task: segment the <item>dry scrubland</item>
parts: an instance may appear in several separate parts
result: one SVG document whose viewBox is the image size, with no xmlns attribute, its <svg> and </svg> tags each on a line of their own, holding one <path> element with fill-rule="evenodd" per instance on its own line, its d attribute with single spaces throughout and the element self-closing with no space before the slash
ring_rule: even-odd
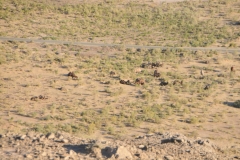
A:
<svg viewBox="0 0 240 160">
<path fill-rule="evenodd" d="M 137 1 L 116 1 L 110 0 L 95 2 L 77 2 L 72 1 L 73 5 L 68 2 L 62 3 L 58 1 L 53 1 L 52 4 L 43 0 L 30 1 L 26 0 L 21 1 L 13 0 L 0 0 L 0 11 L 0 36 L 25 37 L 40 38 L 44 39 L 101 42 L 127 44 L 154 45 L 165 46 L 208 46 L 210 45 L 232 47 L 239 47 L 239 36 L 240 32 L 239 27 L 240 15 L 239 0 L 224 0 L 190 1 L 171 3 L 157 3 L 141 1 L 141 3 Z"/>
<path fill-rule="evenodd" d="M 235 53 L 196 52 L 169 50 L 162 52 L 162 50 L 140 50 L 117 48 L 90 48 L 77 46 L 36 44 L 15 42 L 2 42 L 0 48 L 6 59 L 2 57 L 1 72 L 1 132 L 11 131 L 16 132 L 33 130 L 41 133 L 54 132 L 59 130 L 87 137 L 108 137 L 123 138 L 133 135 L 140 135 L 144 133 L 175 131 L 186 135 L 195 137 L 199 136 L 222 142 L 228 145 L 239 145 L 239 108 L 233 107 L 233 102 L 239 100 L 239 55 Z M 157 68 L 162 77 L 158 78 L 153 77 L 154 68 L 142 68 L 142 72 L 135 74 L 134 69 L 140 66 L 143 62 L 156 61 L 156 59 L 164 63 L 163 67 Z M 133 83 L 137 77 L 145 79 L 145 85 L 124 85 L 119 83 L 120 79 L 129 80 Z M 78 76 L 78 80 L 74 80 L 66 75 L 72 70 Z M 29 100 L 34 96 L 47 95 L 48 99 L 38 99 L 34 101 Z M 170 82 L 168 86 L 160 86 L 160 78 Z M 174 80 L 183 80 L 183 85 L 178 84 L 172 85 Z M 109 71 L 113 71 L 117 74 L 110 78 Z M 200 73 L 201 68 L 205 74 L 202 80 Z M 233 64 L 235 72 L 230 73 L 230 68 Z M 204 90 L 207 84 L 211 84 L 210 89 Z"/>
<path fill-rule="evenodd" d="M 113 47 L 86 47 L 70 45 L 57 45 L 16 42 L 1 42 L 0 47 L 0 94 L 0 116 L 1 134 L 10 131 L 16 133 L 20 132 L 33 131 L 44 133 L 62 131 L 83 137 L 98 137 L 122 139 L 131 136 L 157 132 L 179 132 L 191 137 L 202 137 L 210 139 L 224 148 L 226 153 L 238 153 L 238 148 L 240 141 L 240 115 L 239 106 L 235 102 L 239 100 L 240 90 L 240 60 L 239 53 L 219 53 L 214 51 L 200 52 L 192 52 L 185 50 L 164 50 L 128 49 L 124 48 L 124 44 L 140 44 L 168 46 L 216 46 L 239 47 L 239 19 L 240 15 L 239 2 L 235 0 L 196 2 L 185 2 L 156 4 L 151 2 L 141 4 L 136 2 L 126 3 L 115 1 L 85 3 L 72 6 L 57 3 L 49 5 L 43 3 L 23 1 L 2 1 L 0 5 L 0 31 L 1 36 L 21 37 L 81 41 L 121 43 L 123 46 Z M 143 63 L 160 61 L 164 66 L 156 68 L 162 76 L 155 78 L 153 74 L 155 69 L 149 68 L 141 68 L 141 72 L 135 74 L 135 69 L 140 67 Z M 137 85 L 133 83 L 137 77 L 145 80 L 145 85 Z M 78 76 L 78 80 L 73 80 L 67 75 L 71 70 Z M 123 85 L 118 82 L 122 80 L 130 80 L 133 85 Z M 49 98 L 46 99 L 29 100 L 33 97 L 41 95 Z M 159 86 L 161 79 L 170 82 L 165 86 Z M 183 80 L 183 84 L 172 85 L 174 80 Z M 109 75 L 110 71 L 116 72 L 114 76 Z M 234 71 L 230 72 L 230 66 L 234 66 Z M 210 83 L 210 89 L 203 89 Z M 199 73 L 204 70 L 204 77 Z"/>
</svg>

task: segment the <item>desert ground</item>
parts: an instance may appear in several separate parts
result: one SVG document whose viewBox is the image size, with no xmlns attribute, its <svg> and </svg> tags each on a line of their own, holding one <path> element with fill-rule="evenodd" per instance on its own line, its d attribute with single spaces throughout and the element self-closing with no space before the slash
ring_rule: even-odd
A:
<svg viewBox="0 0 240 160">
<path fill-rule="evenodd" d="M 69 44 L 57 44 L 11 41 L 0 41 L 0 155 L 5 159 L 22 159 L 26 158 L 33 159 L 76 159 L 77 155 L 81 159 L 118 159 L 119 155 L 112 151 L 104 155 L 106 147 L 96 147 L 102 149 L 102 156 L 94 148 L 92 144 L 108 142 L 113 149 L 124 144 L 130 153 L 129 159 L 180 159 L 235 159 L 240 158 L 240 67 L 240 2 L 236 0 L 185 1 L 168 3 L 160 1 L 113 1 L 109 0 L 99 1 L 55 1 L 49 4 L 42 0 L 28 1 L 6 1 L 0 0 L 0 36 L 22 38 L 60 41 L 117 44 L 116 46 L 89 46 Z M 32 148 L 31 153 L 25 153 L 31 148 L 23 147 L 21 151 L 17 150 L 23 146 L 32 144 L 31 140 L 49 144 L 58 146 L 51 152 L 57 152 L 63 148 L 69 150 L 69 145 L 90 147 L 84 143 L 91 144 L 91 151 L 84 157 L 85 151 L 81 152 L 75 147 L 69 156 L 49 154 L 44 151 L 39 151 L 37 147 Z M 153 49 L 126 47 L 128 45 L 153 46 L 172 47 L 167 49 L 157 48 Z M 190 155 L 181 158 L 183 154 L 172 152 L 179 149 L 182 144 Z M 166 136 L 171 144 L 156 145 L 155 150 L 148 149 L 147 144 L 152 147 L 156 141 L 166 142 Z M 198 47 L 212 47 L 217 49 L 197 50 Z M 199 145 L 210 144 L 205 146 L 203 155 L 200 151 Z M 67 140 L 62 143 L 59 133 L 65 136 Z M 196 50 L 173 48 L 175 47 L 188 47 Z M 181 143 L 174 143 L 180 134 Z M 191 146 L 195 149 L 192 153 L 186 146 Z M 34 156 L 34 148 L 41 153 Z M 77 140 L 69 137 L 80 137 L 81 142 Z M 136 151 L 135 147 L 140 148 L 141 154 Z M 150 157 L 151 150 L 156 156 Z M 157 153 L 156 148 L 164 149 Z M 50 134 L 54 134 L 54 138 L 49 138 Z M 209 152 L 209 145 L 214 152 Z M 223 51 L 216 48 L 225 47 Z"/>
</svg>

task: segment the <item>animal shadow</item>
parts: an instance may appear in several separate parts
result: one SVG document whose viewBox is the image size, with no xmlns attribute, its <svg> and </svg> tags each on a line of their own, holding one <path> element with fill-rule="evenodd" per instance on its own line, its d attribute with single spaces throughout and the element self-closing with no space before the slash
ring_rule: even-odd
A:
<svg viewBox="0 0 240 160">
<path fill-rule="evenodd" d="M 238 108 L 240 107 L 236 106 L 234 102 L 223 102 L 223 104 L 231 107 Z"/>
</svg>

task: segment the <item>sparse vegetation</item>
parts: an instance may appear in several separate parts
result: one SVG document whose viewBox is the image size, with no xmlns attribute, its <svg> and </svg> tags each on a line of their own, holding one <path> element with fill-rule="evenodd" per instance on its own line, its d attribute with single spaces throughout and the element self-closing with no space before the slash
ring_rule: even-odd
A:
<svg viewBox="0 0 240 160">
<path fill-rule="evenodd" d="M 238 47 L 239 28 L 232 25 L 226 25 L 225 20 L 231 21 L 233 17 L 239 15 L 236 0 L 219 1 L 215 0 L 207 2 L 203 1 L 187 1 L 176 3 L 156 5 L 150 2 L 145 4 L 133 2 L 116 1 L 89 3 L 85 2 L 75 5 L 46 4 L 27 0 L 19 1 L 0 1 L 1 36 L 36 37 L 40 35 L 44 39 L 117 43 L 122 46 L 108 47 L 95 47 L 71 45 L 43 44 L 8 41 L 0 43 L 0 63 L 1 69 L 0 90 L 1 132 L 18 129 L 20 131 L 32 130 L 43 133 L 59 131 L 92 136 L 100 133 L 117 138 L 133 133 L 145 132 L 150 133 L 160 130 L 168 131 L 174 129 L 194 137 L 200 136 L 202 131 L 206 135 L 210 133 L 221 134 L 210 126 L 219 125 L 220 130 L 226 131 L 226 136 L 238 135 L 240 128 L 235 118 L 239 116 L 235 109 L 240 108 L 239 95 L 239 54 L 235 53 L 212 51 L 195 51 L 175 49 L 145 49 L 125 48 L 125 44 L 173 46 L 207 46 L 216 44 L 228 47 Z M 49 96 L 49 99 L 33 101 L 29 98 L 40 94 Z M 78 79 L 73 79 L 67 76 L 69 72 L 74 72 Z M 143 85 L 135 83 L 137 78 L 145 80 Z M 129 84 L 121 84 L 119 80 L 129 80 Z M 227 129 L 233 132 L 227 131 L 224 124 L 232 124 Z M 235 67 L 234 72 L 230 72 L 231 65 Z M 151 65 L 160 61 L 161 66 Z M 15 123 L 14 129 L 7 125 Z M 115 75 L 109 76 L 110 71 L 114 71 Z M 141 72 L 135 72 L 135 68 L 140 68 Z M 223 8 L 223 16 L 218 15 Z M 202 68 L 204 72 L 204 77 L 200 72 Z M 159 85 L 162 82 L 168 82 L 163 85 Z M 36 21 L 33 17 L 39 16 Z M 227 104 L 234 102 L 232 106 Z M 147 64 L 145 68 L 141 65 Z M 35 26 L 33 31 L 31 26 Z"/>
</svg>

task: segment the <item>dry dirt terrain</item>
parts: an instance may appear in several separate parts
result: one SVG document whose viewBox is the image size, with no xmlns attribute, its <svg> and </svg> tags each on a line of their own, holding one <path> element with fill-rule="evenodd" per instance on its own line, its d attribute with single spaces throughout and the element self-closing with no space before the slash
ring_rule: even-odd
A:
<svg viewBox="0 0 240 160">
<path fill-rule="evenodd" d="M 239 22 L 240 8 L 238 0 L 193 1 L 170 3 L 161 3 L 154 1 L 141 1 L 141 3 L 127 1 L 81 2 L 67 5 L 61 1 L 52 4 L 46 5 L 45 1 L 8 1 L 0 1 L 0 36 L 37 39 L 44 39 L 89 42 L 97 43 L 101 42 L 122 44 L 114 47 L 88 46 L 9 41 L 0 41 L 0 159 L 131 159 L 240 159 L 240 98 L 240 53 L 236 51 L 230 52 L 223 52 L 211 50 L 201 51 L 195 51 L 180 49 L 151 49 L 125 48 L 124 44 L 169 46 L 182 47 L 214 47 L 239 48 L 240 27 Z M 113 6 L 120 11 L 111 10 Z"/>
</svg>

